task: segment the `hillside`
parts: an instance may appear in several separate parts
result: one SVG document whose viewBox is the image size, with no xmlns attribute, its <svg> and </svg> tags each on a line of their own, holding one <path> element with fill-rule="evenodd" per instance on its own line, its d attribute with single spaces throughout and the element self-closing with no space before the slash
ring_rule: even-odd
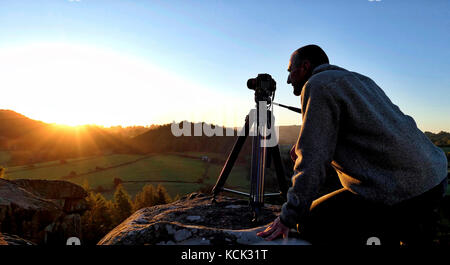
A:
<svg viewBox="0 0 450 265">
<path fill-rule="evenodd" d="M 0 148 L 5 149 L 7 142 L 12 139 L 16 139 L 23 136 L 29 132 L 34 130 L 38 131 L 46 126 L 46 124 L 42 122 L 33 120 L 11 110 L 6 110 L 0 109 Z"/>
<path fill-rule="evenodd" d="M 435 134 L 431 132 L 425 132 L 425 133 L 427 136 L 435 145 L 440 146 L 450 146 L 450 133 L 442 131 L 436 134 Z"/>
<path fill-rule="evenodd" d="M 142 153 L 155 152 L 186 152 L 190 151 L 197 152 L 209 152 L 226 154 L 230 152 L 236 140 L 237 136 L 213 136 L 209 137 L 205 135 L 199 136 L 181 136 L 177 137 L 172 134 L 170 124 L 165 124 L 133 138 L 131 141 L 132 145 Z M 241 154 L 250 154 L 251 146 L 251 141 L 246 141 Z M 194 123 L 191 123 L 191 135 L 194 135 Z M 225 131 L 223 129 L 223 135 L 225 135 Z"/>
<path fill-rule="evenodd" d="M 236 140 L 237 136 L 213 136 L 209 137 L 204 135 L 200 136 L 181 136 L 177 137 L 172 134 L 170 124 L 164 124 L 166 125 L 159 126 L 133 138 L 132 142 L 135 147 L 140 149 L 143 152 L 149 152 L 174 151 L 178 152 L 183 151 L 199 151 L 223 153 L 231 151 L 232 146 Z M 300 126 L 279 126 L 279 143 L 281 144 L 294 145 L 297 139 L 300 128 Z M 251 139 L 248 138 L 244 147 L 243 153 L 250 151 L 251 143 Z M 191 135 L 194 135 L 194 127 L 201 124 L 197 123 L 189 123 L 191 127 Z M 223 135 L 226 135 L 225 130 L 222 128 Z"/>
<path fill-rule="evenodd" d="M 170 124 L 148 127 L 138 126 L 125 128 L 119 127 L 106 128 L 93 125 L 72 127 L 55 125 L 33 120 L 11 110 L 0 110 L 0 152 L 0 157 L 8 157 L 8 166 L 22 165 L 48 161 L 96 155 L 111 154 L 140 154 L 170 152 L 209 152 L 223 154 L 229 154 L 238 136 L 185 136 L 175 137 L 172 133 Z M 279 126 L 279 144 L 289 146 L 296 143 L 301 126 Z M 437 134 L 429 132 L 424 132 L 435 145 L 446 147 L 450 146 L 450 132 L 441 132 Z M 245 161 L 250 154 L 251 146 L 251 141 L 247 140 L 241 153 L 239 161 Z M 191 135 L 194 135 L 193 129 L 195 124 L 191 123 Z M 224 135 L 226 130 L 222 128 Z"/>
<path fill-rule="evenodd" d="M 168 152 L 184 152 L 188 151 L 201 152 L 210 152 L 224 154 L 228 154 L 232 148 L 237 136 L 220 137 L 216 136 L 176 137 L 172 134 L 169 124 L 159 126 L 123 128 L 119 127 L 105 128 L 98 126 L 81 126 L 73 127 L 50 124 L 30 119 L 20 114 L 10 110 L 0 110 L 0 151 L 6 151 L 3 155 L 9 157 L 6 165 L 11 166 L 30 164 L 48 161 L 114 153 L 142 154 Z M 280 126 L 280 144 L 295 144 L 300 126 Z M 251 143 L 249 138 L 241 152 L 240 161 L 244 161 L 250 153 Z M 195 124 L 191 123 L 192 129 Z"/>
<path fill-rule="evenodd" d="M 8 165 L 16 165 L 29 164 L 46 161 L 109 153 L 133 152 L 133 148 L 129 145 L 127 138 L 115 135 L 100 127 L 94 126 L 84 126 L 76 127 L 60 126 L 46 123 L 30 119 L 13 111 L 7 110 L 0 110 L 0 150 L 8 151 L 10 157 Z"/>
</svg>

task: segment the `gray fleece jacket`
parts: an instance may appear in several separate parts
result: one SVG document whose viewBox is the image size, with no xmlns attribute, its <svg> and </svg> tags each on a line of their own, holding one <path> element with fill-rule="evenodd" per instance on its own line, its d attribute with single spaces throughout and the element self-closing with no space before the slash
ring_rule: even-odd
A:
<svg viewBox="0 0 450 265">
<path fill-rule="evenodd" d="M 294 167 L 296 173 L 292 178 L 292 186 L 287 193 L 287 202 L 283 205 L 280 217 L 282 222 L 289 227 L 294 227 L 308 214 L 311 203 L 317 198 L 319 188 L 326 178 L 326 166 L 331 163 L 338 175 L 343 186 L 352 192 L 372 201 L 392 205 L 419 195 L 439 184 L 447 175 L 447 160 L 443 151 L 432 143 L 418 128 L 413 118 L 402 113 L 398 106 L 394 105 L 377 84 L 366 76 L 329 64 L 322 64 L 314 69 L 312 77 L 304 85 L 301 95 L 303 122 L 295 150 L 298 157 Z"/>
</svg>

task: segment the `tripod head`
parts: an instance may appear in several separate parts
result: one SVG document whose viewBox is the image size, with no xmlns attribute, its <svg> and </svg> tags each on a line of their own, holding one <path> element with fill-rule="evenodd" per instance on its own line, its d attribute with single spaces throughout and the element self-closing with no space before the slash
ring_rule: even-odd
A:
<svg viewBox="0 0 450 265">
<path fill-rule="evenodd" d="M 212 190 L 214 203 L 217 195 L 222 191 L 230 192 L 241 195 L 248 196 L 250 205 L 253 211 L 253 222 L 260 222 L 263 215 L 262 211 L 265 196 L 276 197 L 281 196 L 285 201 L 288 187 L 285 177 L 282 161 L 275 131 L 275 129 L 273 134 L 267 132 L 274 130 L 274 117 L 271 110 L 276 88 L 276 82 L 270 75 L 265 74 L 258 74 L 257 78 L 252 78 L 247 81 L 247 87 L 255 92 L 255 96 L 256 108 L 251 110 L 245 120 L 245 124 L 230 153 L 214 187 Z M 251 128 L 253 129 L 255 133 L 252 138 L 252 148 L 250 180 L 250 192 L 246 193 L 239 191 L 225 188 L 224 185 L 229 174 L 242 148 Z M 264 179 L 267 166 L 271 158 L 275 166 L 280 192 L 276 193 L 264 193 Z M 273 140 L 276 140 L 273 146 Z"/>
<path fill-rule="evenodd" d="M 275 80 L 271 76 L 271 74 L 263 73 L 258 75 L 256 78 L 252 78 L 248 79 L 247 84 L 248 88 L 255 91 L 255 101 L 257 104 L 261 101 L 265 101 L 267 103 L 268 107 L 273 104 L 290 110 L 301 114 L 301 109 L 294 107 L 281 104 L 273 102 L 275 94 L 276 88 L 276 84 Z"/>
<path fill-rule="evenodd" d="M 258 102 L 262 101 L 266 101 L 269 106 L 274 99 L 276 87 L 276 83 L 274 79 L 272 78 L 270 74 L 264 73 L 261 74 L 257 74 L 259 75 L 255 78 L 252 78 L 248 79 L 247 83 L 247 87 L 250 89 L 255 91 L 255 101 L 258 105 Z"/>
</svg>

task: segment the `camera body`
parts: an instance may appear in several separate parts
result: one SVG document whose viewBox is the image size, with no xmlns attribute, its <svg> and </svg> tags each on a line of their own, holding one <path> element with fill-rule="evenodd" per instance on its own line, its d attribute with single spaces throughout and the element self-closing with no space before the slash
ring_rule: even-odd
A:
<svg viewBox="0 0 450 265">
<path fill-rule="evenodd" d="M 275 80 L 270 76 L 272 75 L 265 73 L 258 74 L 257 78 L 252 78 L 247 81 L 247 87 L 250 89 L 255 91 L 255 102 L 257 103 L 260 101 L 265 101 L 269 104 L 270 104 L 274 96 L 274 95 L 276 88 L 276 84 Z"/>
</svg>

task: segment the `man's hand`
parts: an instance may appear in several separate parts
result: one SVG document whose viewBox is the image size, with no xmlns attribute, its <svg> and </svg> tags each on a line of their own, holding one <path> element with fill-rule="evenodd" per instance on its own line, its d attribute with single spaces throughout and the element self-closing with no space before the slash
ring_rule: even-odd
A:
<svg viewBox="0 0 450 265">
<path fill-rule="evenodd" d="M 291 148 L 290 152 L 290 156 L 293 162 L 295 163 L 295 162 L 297 158 L 297 154 L 295 153 L 295 149 L 296 145 L 295 145 Z"/>
<path fill-rule="evenodd" d="M 288 236 L 289 228 L 282 224 L 280 219 L 278 216 L 273 222 L 273 223 L 268 226 L 264 231 L 257 233 L 257 236 L 264 237 L 266 237 L 265 240 L 270 241 L 276 238 L 282 234 L 283 238 L 288 238 Z"/>
</svg>

